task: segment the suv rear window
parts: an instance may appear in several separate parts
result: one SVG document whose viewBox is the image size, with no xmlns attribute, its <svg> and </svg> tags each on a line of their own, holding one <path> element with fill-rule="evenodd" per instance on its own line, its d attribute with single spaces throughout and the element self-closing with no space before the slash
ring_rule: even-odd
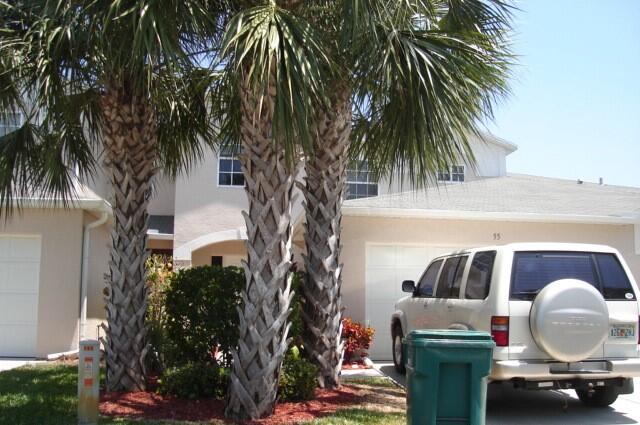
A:
<svg viewBox="0 0 640 425">
<path fill-rule="evenodd" d="M 511 300 L 532 300 L 538 292 L 551 282 L 562 279 L 577 279 L 582 280 L 596 287 L 603 295 L 606 300 L 636 300 L 628 278 L 615 254 L 579 252 L 516 252 L 514 255 L 511 286 Z"/>
</svg>

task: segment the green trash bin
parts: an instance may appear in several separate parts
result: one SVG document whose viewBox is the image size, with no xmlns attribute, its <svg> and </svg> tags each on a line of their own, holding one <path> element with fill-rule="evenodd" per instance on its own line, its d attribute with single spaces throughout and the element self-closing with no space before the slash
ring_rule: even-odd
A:
<svg viewBox="0 0 640 425">
<path fill-rule="evenodd" d="M 407 354 L 407 425 L 483 425 L 485 421 L 487 378 L 491 369 L 492 351 L 495 346 L 490 333 L 475 331 L 449 330 L 421 330 L 411 332 L 405 339 Z"/>
</svg>

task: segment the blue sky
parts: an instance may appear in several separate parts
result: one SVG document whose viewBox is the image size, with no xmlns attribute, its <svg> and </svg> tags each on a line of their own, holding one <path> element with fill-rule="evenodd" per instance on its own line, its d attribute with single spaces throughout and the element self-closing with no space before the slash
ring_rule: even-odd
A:
<svg viewBox="0 0 640 425">
<path fill-rule="evenodd" d="M 508 157 L 507 167 L 510 172 L 594 181 L 603 176 L 605 183 L 640 187 L 640 0 L 523 0 L 517 6 L 522 10 L 515 15 L 514 51 L 519 56 L 519 64 L 514 71 L 511 97 L 497 108 L 495 122 L 488 127 L 493 133 L 518 145 L 519 149 Z"/>
</svg>

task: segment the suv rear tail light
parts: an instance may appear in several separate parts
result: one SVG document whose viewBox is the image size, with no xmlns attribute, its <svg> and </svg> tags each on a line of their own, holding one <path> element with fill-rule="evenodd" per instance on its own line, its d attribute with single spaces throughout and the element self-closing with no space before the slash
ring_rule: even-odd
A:
<svg viewBox="0 0 640 425">
<path fill-rule="evenodd" d="M 491 321 L 491 334 L 495 343 L 499 347 L 505 347 L 509 345 L 509 317 L 505 316 L 492 316 Z"/>
</svg>

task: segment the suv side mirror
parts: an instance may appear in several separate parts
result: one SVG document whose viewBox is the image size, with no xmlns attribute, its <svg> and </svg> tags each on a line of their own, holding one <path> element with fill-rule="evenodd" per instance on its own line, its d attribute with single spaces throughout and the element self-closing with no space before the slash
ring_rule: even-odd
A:
<svg viewBox="0 0 640 425">
<path fill-rule="evenodd" d="M 402 291 L 405 292 L 410 293 L 414 293 L 416 289 L 415 282 L 412 280 L 404 280 L 402 283 Z"/>
</svg>

